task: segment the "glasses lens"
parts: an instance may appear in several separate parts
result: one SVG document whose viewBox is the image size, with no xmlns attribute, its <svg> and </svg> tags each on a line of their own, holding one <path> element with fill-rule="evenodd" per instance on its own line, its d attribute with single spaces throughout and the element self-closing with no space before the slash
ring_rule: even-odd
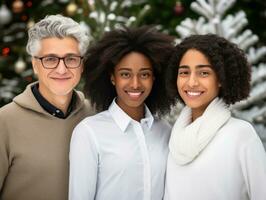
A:
<svg viewBox="0 0 266 200">
<path fill-rule="evenodd" d="M 65 65 L 69 68 L 75 68 L 79 67 L 81 61 L 81 57 L 77 56 L 68 56 L 64 58 Z"/>
<path fill-rule="evenodd" d="M 48 57 L 43 57 L 42 60 L 43 66 L 46 68 L 55 68 L 57 65 L 59 61 L 59 58 L 52 56 L 46 56 Z"/>
</svg>

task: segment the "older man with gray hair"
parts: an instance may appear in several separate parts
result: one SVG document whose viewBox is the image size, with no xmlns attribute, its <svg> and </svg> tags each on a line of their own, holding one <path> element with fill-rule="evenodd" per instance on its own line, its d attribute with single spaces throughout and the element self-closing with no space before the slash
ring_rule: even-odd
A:
<svg viewBox="0 0 266 200">
<path fill-rule="evenodd" d="M 27 86 L 24 92 L 14 98 L 13 101 L 0 109 L 0 200 L 65 200 L 68 196 L 68 181 L 69 163 L 68 159 L 69 147 L 69 143 L 73 128 L 80 120 L 93 113 L 89 103 L 84 98 L 82 93 L 74 90 L 75 86 L 79 83 L 83 69 L 83 57 L 87 49 L 89 40 L 88 35 L 81 26 L 70 18 L 59 15 L 51 15 L 46 17 L 34 25 L 28 32 L 29 37 L 27 47 L 27 51 L 32 57 L 32 64 L 34 72 L 38 76 L 38 81 Z"/>
</svg>

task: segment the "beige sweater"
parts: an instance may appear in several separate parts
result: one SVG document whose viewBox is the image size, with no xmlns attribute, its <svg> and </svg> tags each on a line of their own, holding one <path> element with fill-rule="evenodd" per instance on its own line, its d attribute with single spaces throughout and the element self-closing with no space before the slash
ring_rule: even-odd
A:
<svg viewBox="0 0 266 200">
<path fill-rule="evenodd" d="M 68 160 L 69 148 L 69 144 L 73 128 L 83 118 L 92 114 L 92 110 L 81 92 L 76 92 L 78 97 L 76 104 L 71 114 L 65 119 L 57 118 L 44 111 L 35 98 L 29 85 L 23 93 L 14 98 L 13 102 L 1 108 L 0 109 L 0 200 L 67 200 L 68 194 L 69 158 Z"/>
</svg>

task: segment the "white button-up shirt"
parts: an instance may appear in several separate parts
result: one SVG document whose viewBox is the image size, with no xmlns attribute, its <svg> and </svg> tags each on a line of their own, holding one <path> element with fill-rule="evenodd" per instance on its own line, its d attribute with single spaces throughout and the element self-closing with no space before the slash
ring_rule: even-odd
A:
<svg viewBox="0 0 266 200">
<path fill-rule="evenodd" d="M 71 141 L 70 152 L 70 171 L 69 200 L 162 200 L 164 191 L 165 176 L 165 172 L 168 153 L 168 144 L 170 133 L 170 127 L 166 122 L 154 118 L 146 106 L 145 111 L 145 118 L 138 122 L 131 118 L 113 101 L 108 110 L 87 118 L 80 122 L 74 130 Z"/>
</svg>

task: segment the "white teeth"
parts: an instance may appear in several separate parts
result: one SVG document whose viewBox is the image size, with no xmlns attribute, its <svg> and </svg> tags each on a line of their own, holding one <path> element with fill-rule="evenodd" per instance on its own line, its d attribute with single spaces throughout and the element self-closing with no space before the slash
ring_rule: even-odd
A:
<svg viewBox="0 0 266 200">
<path fill-rule="evenodd" d="M 187 94 L 191 96 L 198 96 L 202 93 L 200 92 L 193 92 L 189 91 L 191 92 L 187 91 Z"/>
<path fill-rule="evenodd" d="M 131 96 L 136 97 L 141 95 L 141 92 L 126 92 Z"/>
</svg>

